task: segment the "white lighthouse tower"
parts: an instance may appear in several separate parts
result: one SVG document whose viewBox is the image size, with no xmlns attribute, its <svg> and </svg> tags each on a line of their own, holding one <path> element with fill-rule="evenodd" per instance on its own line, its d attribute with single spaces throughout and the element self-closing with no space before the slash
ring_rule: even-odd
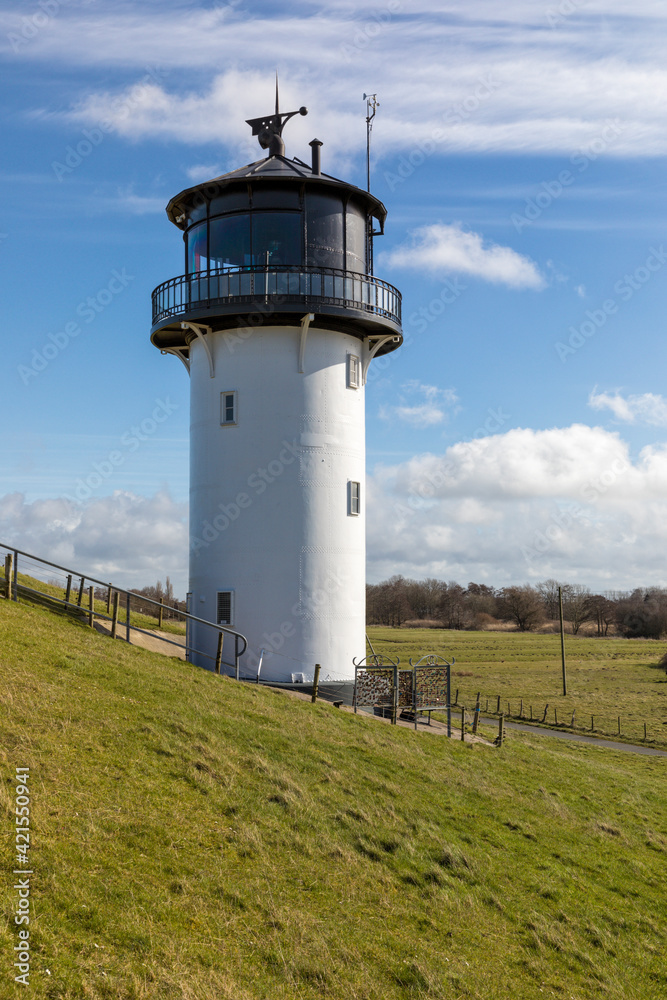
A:
<svg viewBox="0 0 667 1000">
<path fill-rule="evenodd" d="M 354 678 L 353 658 L 365 654 L 365 440 L 364 385 L 371 358 L 396 349 L 402 341 L 399 291 L 372 275 L 372 237 L 383 232 L 386 208 L 367 192 L 320 172 L 320 142 L 313 139 L 311 164 L 285 157 L 281 129 L 295 113 L 279 113 L 277 100 L 275 114 L 248 122 L 268 155 L 255 163 L 181 192 L 166 206 L 169 219 L 184 232 L 185 273 L 162 284 L 153 293 L 152 342 L 164 352 L 178 355 L 191 378 L 190 566 L 189 608 L 196 617 L 235 628 L 249 639 L 241 664 L 241 675 L 268 681 L 288 682 L 311 681 L 316 663 L 322 664 L 322 679 L 346 681 Z M 195 624 L 187 637 L 191 661 L 210 668 L 217 648 L 214 630 Z"/>
</svg>

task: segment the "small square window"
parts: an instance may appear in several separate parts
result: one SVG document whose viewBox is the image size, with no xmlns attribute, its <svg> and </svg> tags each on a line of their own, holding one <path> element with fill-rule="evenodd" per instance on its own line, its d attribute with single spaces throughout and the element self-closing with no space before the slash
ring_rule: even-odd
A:
<svg viewBox="0 0 667 1000">
<path fill-rule="evenodd" d="M 350 481 L 348 483 L 348 514 L 352 516 L 358 516 L 360 513 L 360 482 Z"/>
<path fill-rule="evenodd" d="M 236 391 L 226 391 L 221 393 L 221 425 L 225 426 L 230 425 L 234 425 L 238 423 L 237 403 L 237 395 Z"/>
<path fill-rule="evenodd" d="M 358 356 L 348 353 L 347 356 L 347 387 L 357 389 L 360 384 L 360 359 Z"/>
<path fill-rule="evenodd" d="M 234 591 L 222 591 L 217 593 L 217 625 L 232 626 L 234 617 Z"/>
</svg>

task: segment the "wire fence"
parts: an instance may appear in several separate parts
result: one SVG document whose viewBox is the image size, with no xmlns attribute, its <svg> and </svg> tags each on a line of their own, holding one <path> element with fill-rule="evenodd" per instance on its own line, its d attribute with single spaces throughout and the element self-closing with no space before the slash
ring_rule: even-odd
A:
<svg viewBox="0 0 667 1000">
<path fill-rule="evenodd" d="M 631 713 L 620 704 L 618 714 L 613 715 L 595 708 L 591 711 L 589 706 L 562 707 L 557 704 L 515 697 L 509 699 L 498 694 L 490 696 L 479 692 L 471 698 L 478 711 L 497 718 L 502 715 L 505 720 L 541 726 L 584 735 L 602 737 L 656 746 L 667 746 L 667 718 L 653 716 L 646 719 L 638 719 L 636 709 Z M 459 704 L 459 688 L 454 693 L 452 705 L 461 708 Z"/>
</svg>

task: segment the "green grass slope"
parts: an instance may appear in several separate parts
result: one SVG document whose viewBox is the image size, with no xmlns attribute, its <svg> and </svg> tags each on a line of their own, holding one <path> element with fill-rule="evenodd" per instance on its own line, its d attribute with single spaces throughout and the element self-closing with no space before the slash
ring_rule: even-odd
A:
<svg viewBox="0 0 667 1000">
<path fill-rule="evenodd" d="M 664 956 L 667 947 L 665 761 L 513 734 L 503 751 L 461 744 L 220 678 L 172 659 L 141 651 L 38 608 L 0 601 L 2 803 L 8 835 L 2 853 L 2 997 L 200 1000 L 446 998 L 656 1000 L 667 996 Z M 15 766 L 31 766 L 32 969 L 29 988 L 11 983 L 15 909 L 12 780 Z"/>
</svg>

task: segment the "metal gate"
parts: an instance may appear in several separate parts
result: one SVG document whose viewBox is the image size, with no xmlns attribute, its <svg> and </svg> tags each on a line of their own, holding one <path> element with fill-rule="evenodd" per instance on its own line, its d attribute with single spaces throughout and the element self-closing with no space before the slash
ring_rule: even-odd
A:
<svg viewBox="0 0 667 1000">
<path fill-rule="evenodd" d="M 399 668 L 400 660 L 374 653 L 359 661 L 353 660 L 355 670 L 354 713 L 360 708 L 380 709 L 390 714 L 392 725 L 396 723 L 402 709 L 412 709 L 415 729 L 419 712 L 447 710 L 448 736 L 451 736 L 451 667 L 455 662 L 454 657 L 451 662 L 436 654 L 427 654 L 414 663 L 410 658 L 410 668 Z"/>
</svg>

